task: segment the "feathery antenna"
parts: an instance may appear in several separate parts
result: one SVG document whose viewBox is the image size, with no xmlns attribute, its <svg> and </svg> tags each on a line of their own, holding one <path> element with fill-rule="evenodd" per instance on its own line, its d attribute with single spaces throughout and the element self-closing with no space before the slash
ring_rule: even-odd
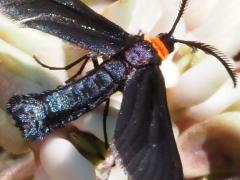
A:
<svg viewBox="0 0 240 180">
<path fill-rule="evenodd" d="M 186 8 L 188 0 L 182 0 L 180 7 L 180 9 L 178 13 L 177 17 L 171 29 L 168 33 L 169 37 L 170 36 L 173 34 L 176 27 L 184 12 Z"/>
<path fill-rule="evenodd" d="M 174 42 L 176 42 L 184 44 L 190 47 L 199 49 L 206 53 L 211 55 L 215 57 L 220 61 L 227 71 L 233 82 L 235 88 L 237 85 L 237 75 L 235 71 L 234 70 L 234 66 L 229 58 L 226 56 L 221 52 L 212 46 L 210 45 L 199 42 L 193 41 L 188 41 L 176 39 L 173 39 Z"/>
</svg>

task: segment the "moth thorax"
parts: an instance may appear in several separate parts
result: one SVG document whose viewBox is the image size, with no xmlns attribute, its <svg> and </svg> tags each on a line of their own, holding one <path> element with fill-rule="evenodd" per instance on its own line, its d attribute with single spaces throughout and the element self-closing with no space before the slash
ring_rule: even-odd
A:
<svg viewBox="0 0 240 180">
<path fill-rule="evenodd" d="M 130 64 L 136 67 L 142 67 L 151 64 L 160 64 L 160 62 L 156 62 L 156 58 L 154 58 L 158 55 L 150 43 L 146 41 L 141 41 L 134 44 L 134 45 L 127 50 L 126 50 L 124 54 L 125 54 L 125 60 Z"/>
</svg>

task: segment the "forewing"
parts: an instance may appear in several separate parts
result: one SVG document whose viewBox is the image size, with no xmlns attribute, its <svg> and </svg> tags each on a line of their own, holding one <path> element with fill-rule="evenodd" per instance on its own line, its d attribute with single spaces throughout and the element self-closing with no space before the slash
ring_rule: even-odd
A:
<svg viewBox="0 0 240 180">
<path fill-rule="evenodd" d="M 9 0 L 0 0 L 0 6 L 1 12 L 7 15 L 16 20 L 21 22 L 29 27 L 33 28 L 52 34 L 72 43 L 74 43 L 85 49 L 100 53 L 107 54 L 114 54 L 118 52 L 123 48 L 129 43 L 133 41 L 135 38 L 127 33 L 120 27 L 95 12 L 84 4 L 79 0 Z"/>
<path fill-rule="evenodd" d="M 182 166 L 176 145 L 172 129 L 166 98 L 166 91 L 163 77 L 158 67 L 148 67 L 143 70 L 138 70 L 132 78 L 127 83 L 124 93 L 123 100 L 114 136 L 114 145 L 121 159 L 123 165 L 131 176 L 133 180 L 183 180 Z"/>
</svg>

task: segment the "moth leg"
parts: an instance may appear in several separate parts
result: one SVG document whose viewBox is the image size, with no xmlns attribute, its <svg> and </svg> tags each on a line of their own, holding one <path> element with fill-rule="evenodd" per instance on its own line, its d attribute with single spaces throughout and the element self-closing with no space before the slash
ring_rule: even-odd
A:
<svg viewBox="0 0 240 180">
<path fill-rule="evenodd" d="M 137 35 L 141 37 L 142 38 L 144 38 L 144 34 L 142 30 L 140 29 L 139 28 Z"/>
<path fill-rule="evenodd" d="M 99 66 L 99 64 L 97 60 L 97 56 L 87 56 L 86 59 L 85 59 L 80 67 L 79 71 L 67 80 L 66 79 L 65 83 L 69 83 L 75 80 L 76 77 L 81 74 L 86 66 L 87 63 L 90 58 L 93 63 L 94 69 L 98 68 Z M 74 64 L 76 62 L 75 60 Z"/>
<path fill-rule="evenodd" d="M 87 63 L 90 58 L 89 57 L 85 59 L 82 64 L 78 72 L 71 77 L 67 80 L 66 79 L 65 83 L 69 83 L 75 80 L 76 77 L 81 74 L 86 66 Z"/>
<path fill-rule="evenodd" d="M 103 132 L 104 136 L 105 148 L 108 149 L 109 147 L 108 139 L 107 134 L 107 119 L 109 111 L 109 109 L 110 99 L 108 98 L 105 103 L 105 105 L 103 113 Z M 96 56 L 92 58 L 93 65 L 95 69 L 99 67 L 99 63 Z"/>
<path fill-rule="evenodd" d="M 192 47 L 192 54 L 196 53 L 198 50 L 196 47 Z"/>
<path fill-rule="evenodd" d="M 107 126 L 106 128 L 107 123 L 107 119 L 109 111 L 110 100 L 109 97 L 106 101 L 103 113 L 103 130 L 104 136 L 105 148 L 108 149 L 109 147 L 108 139 L 107 134 Z"/>
<path fill-rule="evenodd" d="M 97 69 L 99 67 L 99 63 L 96 56 L 95 56 L 91 58 L 94 68 L 95 69 Z"/>
<path fill-rule="evenodd" d="M 72 63 L 63 67 L 55 67 L 49 66 L 43 63 L 35 56 L 33 56 L 33 57 L 37 63 L 41 65 L 42 67 L 47 68 L 51 70 L 67 70 L 71 68 L 84 60 L 89 59 L 89 55 L 85 55 L 81 57 Z"/>
</svg>

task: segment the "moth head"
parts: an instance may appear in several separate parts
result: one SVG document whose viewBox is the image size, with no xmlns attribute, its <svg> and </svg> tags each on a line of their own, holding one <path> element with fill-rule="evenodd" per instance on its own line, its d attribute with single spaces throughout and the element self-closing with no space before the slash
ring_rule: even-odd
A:
<svg viewBox="0 0 240 180">
<path fill-rule="evenodd" d="M 169 33 L 160 33 L 158 36 L 159 39 L 163 42 L 169 53 L 173 52 L 174 50 L 174 42 L 175 44 L 174 38 L 173 36 L 168 34 Z"/>
</svg>

